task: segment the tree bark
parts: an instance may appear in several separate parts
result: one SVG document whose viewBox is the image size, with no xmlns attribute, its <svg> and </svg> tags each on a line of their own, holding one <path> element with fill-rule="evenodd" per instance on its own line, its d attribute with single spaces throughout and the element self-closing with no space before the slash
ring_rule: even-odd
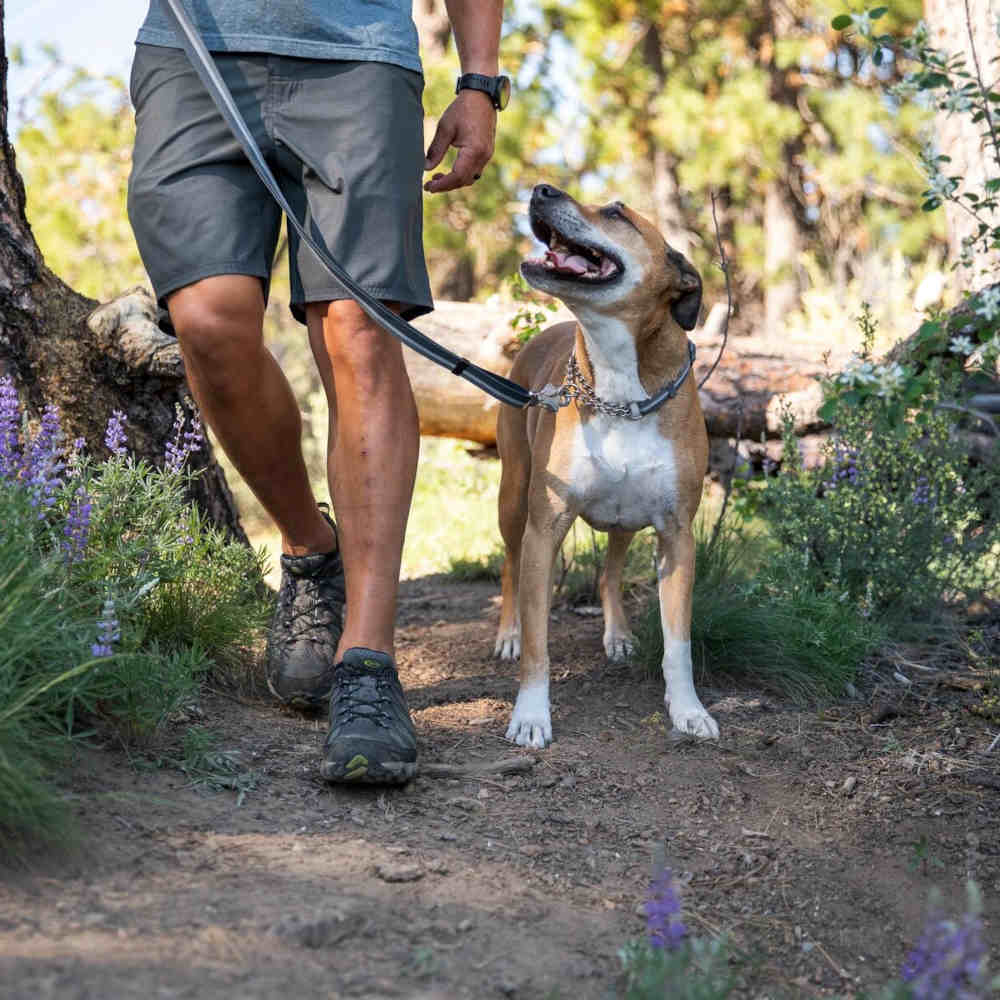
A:
<svg viewBox="0 0 1000 1000">
<path fill-rule="evenodd" d="M 7 64 L 3 20 L 3 4 L 0 0 L 0 213 L 0 374 L 10 374 L 30 415 L 37 418 L 48 403 L 58 405 L 63 426 L 69 438 L 84 437 L 91 455 L 107 455 L 103 439 L 107 421 L 114 408 L 127 414 L 128 445 L 137 458 L 161 465 L 178 405 L 188 400 L 182 363 L 175 344 L 173 358 L 154 323 L 150 298 L 144 327 L 137 323 L 137 308 L 133 302 L 121 323 L 113 310 L 103 312 L 103 321 L 93 328 L 86 322 L 99 304 L 75 292 L 46 267 L 25 215 L 25 192 L 8 134 Z M 195 482 L 192 498 L 212 521 L 243 542 L 247 541 L 223 474 L 206 443 L 191 459 L 193 466 L 204 470 Z"/>
<path fill-rule="evenodd" d="M 1000 47 L 991 0 L 925 0 L 924 7 L 932 44 L 950 54 L 963 54 L 968 72 L 976 73 L 973 49 L 988 89 L 996 77 Z M 963 189 L 981 194 L 986 180 L 1000 175 L 996 152 L 983 138 L 983 124 L 974 124 L 969 113 L 938 113 L 936 125 L 941 151 L 952 157 L 945 173 L 962 178 Z M 976 221 L 957 205 L 946 203 L 950 256 L 953 262 L 959 261 L 964 240 L 975 236 Z M 1000 262 L 1000 252 L 987 250 L 981 241 L 976 245 L 972 269 L 958 268 L 959 281 L 968 289 L 975 290 L 982 282 L 982 272 L 996 275 Z M 1000 221 L 994 216 L 991 223 L 996 226 Z"/>
</svg>

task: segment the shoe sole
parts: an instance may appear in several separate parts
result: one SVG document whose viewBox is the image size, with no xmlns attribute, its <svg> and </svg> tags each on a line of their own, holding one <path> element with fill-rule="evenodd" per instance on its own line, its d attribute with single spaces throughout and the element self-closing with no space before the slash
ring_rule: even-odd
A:
<svg viewBox="0 0 1000 1000">
<path fill-rule="evenodd" d="M 417 761 L 403 762 L 399 761 L 383 762 L 375 761 L 362 754 L 357 754 L 346 762 L 336 762 L 324 761 L 320 768 L 321 776 L 327 781 L 337 783 L 362 784 L 404 784 L 415 776 L 417 769 Z"/>
<path fill-rule="evenodd" d="M 275 687 L 270 677 L 266 677 L 267 688 L 275 698 L 285 706 L 304 711 L 324 710 L 328 707 L 333 688 L 332 684 L 324 693 L 314 692 L 296 692 L 289 695 L 280 693 Z"/>
</svg>

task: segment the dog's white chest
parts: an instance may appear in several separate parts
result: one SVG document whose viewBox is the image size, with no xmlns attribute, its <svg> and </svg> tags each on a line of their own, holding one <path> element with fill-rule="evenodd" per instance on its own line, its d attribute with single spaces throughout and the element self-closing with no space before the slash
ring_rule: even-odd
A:
<svg viewBox="0 0 1000 1000">
<path fill-rule="evenodd" d="M 651 525 L 661 529 L 665 526 L 667 513 L 674 507 L 676 495 L 676 469 L 672 443 L 660 434 L 655 414 L 636 422 L 614 417 L 596 415 L 585 424 L 578 424 L 573 440 L 570 482 L 570 499 L 573 506 L 588 523 L 601 530 L 617 527 L 629 530 L 636 530 Z"/>
</svg>

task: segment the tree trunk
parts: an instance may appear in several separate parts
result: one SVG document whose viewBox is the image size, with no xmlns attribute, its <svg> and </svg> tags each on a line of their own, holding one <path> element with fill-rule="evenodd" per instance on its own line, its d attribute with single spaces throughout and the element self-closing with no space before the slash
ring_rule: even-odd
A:
<svg viewBox="0 0 1000 1000">
<path fill-rule="evenodd" d="M 925 0 L 925 15 L 930 28 L 932 44 L 950 54 L 963 54 L 968 72 L 976 74 L 972 42 L 974 38 L 976 59 L 988 88 L 996 78 L 1000 47 L 991 0 Z M 986 179 L 1000 176 L 1000 169 L 995 150 L 983 140 L 983 125 L 972 123 L 970 114 L 938 113 L 936 124 L 941 151 L 952 157 L 945 173 L 963 178 L 963 189 L 981 194 Z M 976 221 L 957 205 L 946 203 L 945 208 L 948 224 L 950 257 L 955 262 L 959 261 L 964 240 L 975 237 Z M 1000 252 L 986 250 L 981 241 L 976 245 L 972 269 L 958 268 L 958 277 L 966 288 L 973 290 L 983 283 L 983 272 L 994 277 L 1000 265 Z M 990 221 L 996 226 L 1000 221 L 994 216 Z"/>
<path fill-rule="evenodd" d="M 773 181 L 766 187 L 763 224 L 765 243 L 765 323 L 767 330 L 777 330 L 783 327 L 789 314 L 799 303 L 798 259 L 801 251 L 801 231 L 783 182 Z"/>
<path fill-rule="evenodd" d="M 107 420 L 115 408 L 127 415 L 128 445 L 137 458 L 161 465 L 178 404 L 189 400 L 176 341 L 159 332 L 152 320 L 152 307 L 148 305 L 145 325 L 138 323 L 134 302 L 123 319 L 105 309 L 92 330 L 87 320 L 99 304 L 75 292 L 46 267 L 25 215 L 25 194 L 7 129 L 8 103 L 3 4 L 0 0 L 0 217 L 0 374 L 10 374 L 30 415 L 37 417 L 48 403 L 58 405 L 63 426 L 69 438 L 83 437 L 92 455 L 108 454 L 103 441 Z M 194 486 L 193 498 L 212 521 L 246 543 L 237 511 L 223 475 L 207 444 L 191 458 L 193 466 L 204 470 Z"/>
</svg>

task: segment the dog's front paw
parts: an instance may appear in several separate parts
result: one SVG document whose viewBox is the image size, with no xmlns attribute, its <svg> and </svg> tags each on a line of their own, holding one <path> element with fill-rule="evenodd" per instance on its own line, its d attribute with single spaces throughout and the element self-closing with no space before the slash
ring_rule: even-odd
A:
<svg viewBox="0 0 1000 1000">
<path fill-rule="evenodd" d="M 522 688 L 518 694 L 506 734 L 506 739 L 518 745 L 538 749 L 544 748 L 551 742 L 552 734 L 550 710 L 547 687 L 545 689 L 537 688 Z"/>
<path fill-rule="evenodd" d="M 635 638 L 633 634 L 627 631 L 606 630 L 603 639 L 604 646 L 607 658 L 611 661 L 622 661 L 628 659 L 635 650 Z"/>
<path fill-rule="evenodd" d="M 719 728 L 717 723 L 702 705 L 696 697 L 693 702 L 673 702 L 668 705 L 670 718 L 675 729 L 685 734 L 704 739 L 719 739 Z"/>
<path fill-rule="evenodd" d="M 515 660 L 520 657 L 521 647 L 520 631 L 516 628 L 499 631 L 495 642 L 494 656 L 503 660 Z"/>
</svg>

